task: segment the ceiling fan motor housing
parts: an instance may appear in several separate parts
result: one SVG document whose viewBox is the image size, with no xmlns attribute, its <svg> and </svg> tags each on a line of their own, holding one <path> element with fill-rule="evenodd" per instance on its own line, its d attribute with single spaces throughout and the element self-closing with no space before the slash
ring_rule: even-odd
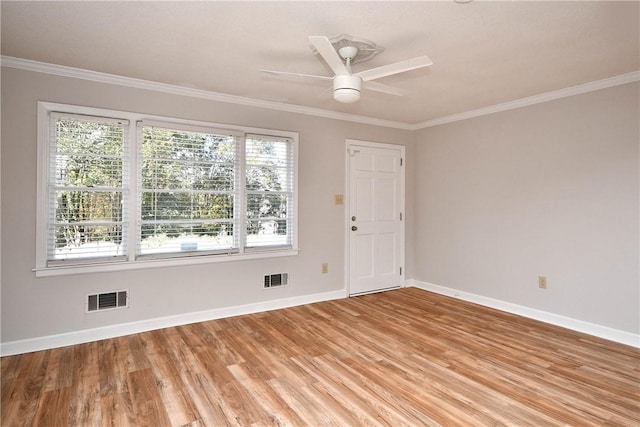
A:
<svg viewBox="0 0 640 427">
<path fill-rule="evenodd" d="M 362 85 L 362 81 L 361 77 L 354 75 L 336 75 L 333 80 L 334 99 L 339 102 L 348 103 L 357 102 L 360 98 L 360 92 Z"/>
</svg>

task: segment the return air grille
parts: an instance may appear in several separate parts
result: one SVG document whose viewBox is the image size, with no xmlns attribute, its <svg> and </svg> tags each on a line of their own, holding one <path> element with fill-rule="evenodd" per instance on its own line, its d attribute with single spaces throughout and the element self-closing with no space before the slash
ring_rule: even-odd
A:
<svg viewBox="0 0 640 427">
<path fill-rule="evenodd" d="M 87 312 L 91 312 L 112 309 L 128 307 L 128 293 L 125 289 L 120 291 L 116 291 L 89 295 L 87 297 Z"/>
<path fill-rule="evenodd" d="M 288 273 L 277 273 L 279 274 L 265 275 L 264 278 L 264 288 L 269 288 L 283 286 L 287 285 L 288 281 Z"/>
</svg>

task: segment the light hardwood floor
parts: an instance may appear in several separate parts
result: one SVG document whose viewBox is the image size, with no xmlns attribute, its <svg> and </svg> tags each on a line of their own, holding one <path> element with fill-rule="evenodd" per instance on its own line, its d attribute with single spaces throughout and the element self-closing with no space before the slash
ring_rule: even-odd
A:
<svg viewBox="0 0 640 427">
<path fill-rule="evenodd" d="M 399 290 L 171 328 L 80 345 L 2 358 L 1 426 L 28 425 L 74 426 L 289 425 L 316 425 L 467 426 L 640 425 L 640 350 L 413 288 Z"/>
</svg>

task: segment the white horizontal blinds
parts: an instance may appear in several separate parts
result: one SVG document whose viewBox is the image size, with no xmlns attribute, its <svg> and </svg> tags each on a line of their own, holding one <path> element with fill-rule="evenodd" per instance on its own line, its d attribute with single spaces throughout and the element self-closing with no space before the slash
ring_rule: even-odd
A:
<svg viewBox="0 0 640 427">
<path fill-rule="evenodd" d="M 215 252 L 236 252 L 238 247 L 236 225 L 234 217 L 237 165 L 237 137 L 231 133 L 170 124 L 140 122 L 138 132 L 141 143 L 138 159 L 140 168 L 139 183 L 139 224 L 137 244 L 137 256 L 175 256 L 196 255 Z"/>
<path fill-rule="evenodd" d="M 55 265 L 76 262 L 115 260 L 122 259 L 126 255 L 127 225 L 127 206 L 128 148 L 127 137 L 128 121 L 97 117 L 56 113 L 51 113 L 49 121 L 48 209 L 47 232 L 47 265 Z"/>
<path fill-rule="evenodd" d="M 245 150 L 245 196 L 246 200 L 245 235 L 245 245 L 247 249 L 292 247 L 294 228 L 294 170 L 292 141 L 288 138 L 259 135 L 247 135 Z"/>
</svg>

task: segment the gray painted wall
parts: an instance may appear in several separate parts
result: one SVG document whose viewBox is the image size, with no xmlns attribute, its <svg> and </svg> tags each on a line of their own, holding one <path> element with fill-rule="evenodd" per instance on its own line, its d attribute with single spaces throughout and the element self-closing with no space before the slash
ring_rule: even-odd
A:
<svg viewBox="0 0 640 427">
<path fill-rule="evenodd" d="M 639 106 L 640 92 L 638 82 L 487 116 L 421 130 L 417 135 L 414 157 L 415 168 L 414 277 L 419 280 L 513 303 L 637 334 L 640 330 L 639 225 Z M 547 276 L 548 290 L 538 289 L 538 275 Z"/>
</svg>

